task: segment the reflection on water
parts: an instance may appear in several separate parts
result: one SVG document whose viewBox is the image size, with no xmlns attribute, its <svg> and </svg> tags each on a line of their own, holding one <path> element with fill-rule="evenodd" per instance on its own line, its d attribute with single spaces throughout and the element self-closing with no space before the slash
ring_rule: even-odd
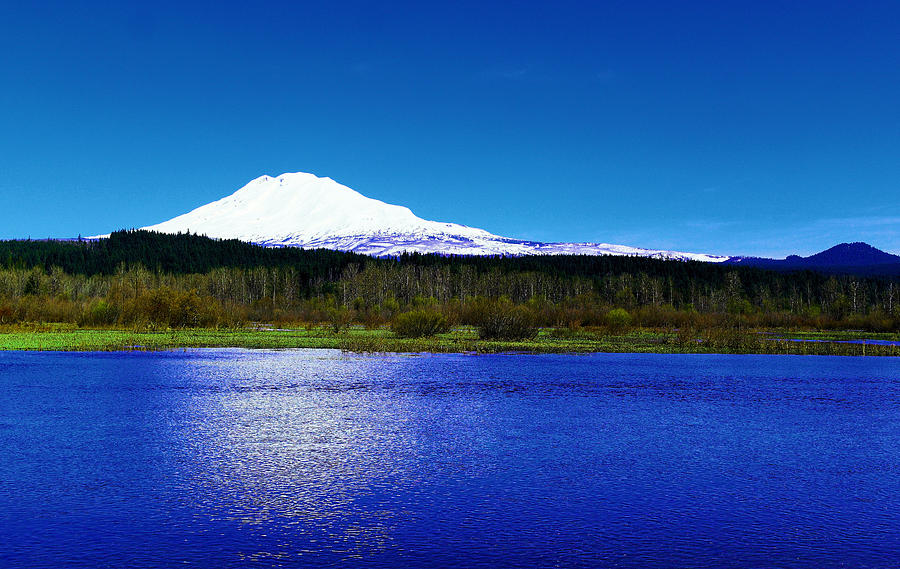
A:
<svg viewBox="0 0 900 569">
<path fill-rule="evenodd" d="M 349 368 L 339 355 L 294 357 L 289 352 L 276 359 L 243 358 L 207 362 L 201 376 L 212 379 L 207 389 L 185 400 L 189 427 L 177 426 L 185 461 L 191 460 L 190 481 L 197 500 L 193 505 L 200 511 L 264 529 L 273 525 L 314 526 L 318 539 L 328 542 L 333 552 L 361 555 L 384 548 L 391 535 L 391 527 L 402 513 L 387 507 L 357 510 L 354 505 L 400 477 L 414 478 L 415 474 L 403 471 L 400 455 L 404 450 L 403 409 L 397 402 L 385 397 L 358 396 L 369 388 L 359 380 L 372 376 L 372 360 L 358 359 Z M 228 496 L 229 510 L 218 512 L 222 496 Z M 290 552 L 290 544 L 285 544 L 285 556 Z"/>
<path fill-rule="evenodd" d="M 896 359 L 765 356 L 693 356 L 602 354 L 583 356 L 362 356 L 330 351 L 199 350 L 167 353 L 70 354 L 0 353 L 0 565 L 33 567 L 207 566 L 391 566 L 840 567 L 895 567 L 900 543 L 900 364 Z"/>
</svg>

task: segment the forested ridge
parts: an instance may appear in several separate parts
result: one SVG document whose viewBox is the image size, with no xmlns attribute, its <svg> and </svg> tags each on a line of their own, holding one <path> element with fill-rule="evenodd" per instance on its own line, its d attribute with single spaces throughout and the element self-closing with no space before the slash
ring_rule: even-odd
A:
<svg viewBox="0 0 900 569">
<path fill-rule="evenodd" d="M 362 323 L 373 325 L 389 324 L 397 315 L 417 309 L 443 313 L 453 323 L 471 323 L 490 310 L 518 310 L 520 316 L 541 326 L 611 326 L 613 310 L 629 325 L 672 327 L 691 325 L 788 326 L 897 330 L 900 323 L 896 279 L 829 275 L 808 271 L 788 273 L 699 262 L 616 256 L 452 257 L 413 254 L 384 260 L 346 252 L 261 247 L 234 240 L 215 240 L 191 234 L 167 235 L 138 230 L 114 232 L 108 239 L 61 241 L 0 241 L 0 323 L 39 321 L 70 321 L 85 325 L 209 326 L 236 325 L 250 321 Z"/>
<path fill-rule="evenodd" d="M 103 239 L 51 240 L 22 240 L 0 241 L 0 262 L 4 268 L 43 268 L 46 272 L 56 267 L 68 273 L 88 276 L 113 274 L 123 266 L 130 267 L 140 266 L 157 272 L 177 274 L 202 273 L 218 268 L 291 267 L 300 272 L 314 276 L 337 274 L 348 264 L 364 262 L 368 257 L 354 254 L 327 250 L 304 250 L 293 248 L 267 248 L 235 240 L 215 240 L 202 236 L 190 234 L 171 235 L 141 230 L 120 230 Z"/>
</svg>

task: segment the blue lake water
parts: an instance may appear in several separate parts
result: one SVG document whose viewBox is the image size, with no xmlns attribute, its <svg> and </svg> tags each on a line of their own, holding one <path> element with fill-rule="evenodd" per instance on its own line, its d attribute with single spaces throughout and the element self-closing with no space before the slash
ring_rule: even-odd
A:
<svg viewBox="0 0 900 569">
<path fill-rule="evenodd" d="M 364 356 L 331 351 L 198 350 L 154 353 L 0 353 L 0 567 L 398 567 L 899 567 L 900 560 L 900 360 L 892 358 L 704 355 L 487 355 Z"/>
</svg>

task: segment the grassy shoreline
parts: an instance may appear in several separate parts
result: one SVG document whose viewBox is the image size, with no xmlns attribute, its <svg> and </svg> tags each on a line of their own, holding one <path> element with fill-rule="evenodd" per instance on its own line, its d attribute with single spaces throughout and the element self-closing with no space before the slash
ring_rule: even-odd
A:
<svg viewBox="0 0 900 569">
<path fill-rule="evenodd" d="M 229 347 L 267 349 L 306 348 L 326 348 L 357 352 L 498 353 L 503 352 L 550 353 L 629 352 L 640 353 L 709 353 L 874 356 L 900 356 L 900 346 L 845 343 L 857 340 L 877 340 L 900 341 L 900 334 L 884 334 L 848 331 L 833 332 L 768 330 L 738 331 L 701 331 L 689 333 L 648 329 L 636 329 L 617 334 L 592 331 L 543 329 L 534 340 L 516 341 L 480 340 L 473 329 L 463 328 L 429 338 L 409 339 L 398 338 L 386 329 L 351 328 L 336 334 L 325 327 L 283 330 L 243 329 L 234 330 L 188 329 L 157 331 L 138 331 L 118 329 L 85 329 L 64 325 L 35 325 L 30 327 L 0 328 L 0 351 L 16 350 L 33 351 L 115 351 Z"/>
</svg>

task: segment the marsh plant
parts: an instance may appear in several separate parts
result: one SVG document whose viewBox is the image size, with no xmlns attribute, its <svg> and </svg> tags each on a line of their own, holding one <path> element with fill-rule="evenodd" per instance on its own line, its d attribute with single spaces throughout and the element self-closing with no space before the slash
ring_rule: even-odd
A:
<svg viewBox="0 0 900 569">
<path fill-rule="evenodd" d="M 448 333 L 451 327 L 450 323 L 446 316 L 433 310 L 422 309 L 420 310 L 414 310 L 397 315 L 391 323 L 391 330 L 398 336 L 402 338 L 415 338 L 428 337 L 443 333 Z"/>
</svg>

